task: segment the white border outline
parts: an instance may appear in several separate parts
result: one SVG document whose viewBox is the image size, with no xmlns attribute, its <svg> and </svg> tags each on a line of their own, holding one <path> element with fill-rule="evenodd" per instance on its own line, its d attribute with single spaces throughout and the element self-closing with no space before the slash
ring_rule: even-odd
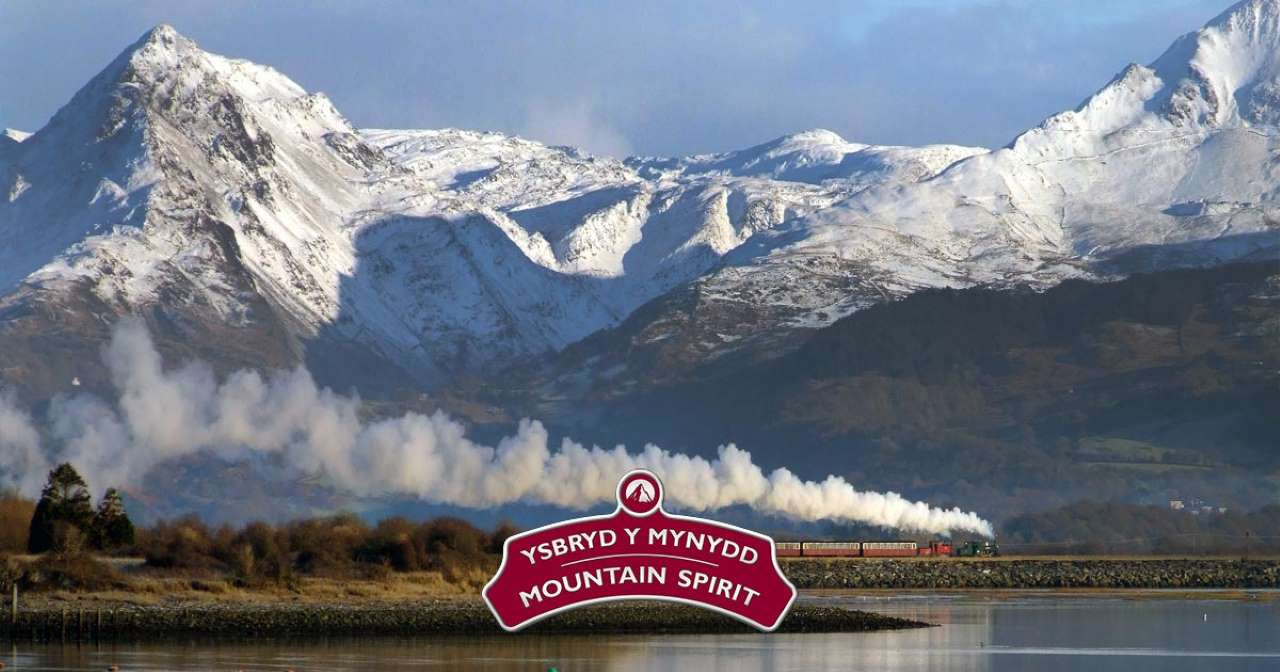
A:
<svg viewBox="0 0 1280 672">
<path fill-rule="evenodd" d="M 613 513 L 572 519 L 550 524 L 514 535 L 504 541 L 503 556 L 500 566 L 495 574 L 482 589 L 482 597 L 498 623 L 506 632 L 514 633 L 554 615 L 589 605 L 628 600 L 650 600 L 684 604 L 713 611 L 730 617 L 766 633 L 775 631 L 789 613 L 797 597 L 797 590 L 780 568 L 773 539 L 763 534 L 718 521 L 702 518 L 666 513 L 663 507 L 665 496 L 664 487 L 657 475 L 646 469 L 634 469 L 622 475 L 615 490 L 617 505 Z M 753 537 L 768 543 L 774 571 L 790 590 L 791 595 L 775 622 L 765 626 L 741 615 L 723 608 L 700 601 L 661 595 L 633 594 L 593 598 L 560 607 L 510 627 L 504 622 L 488 596 L 488 592 L 507 567 L 511 542 L 536 534 L 573 524 L 606 520 L 615 518 L 624 511 L 632 517 L 644 517 L 660 510 L 671 519 L 711 525 Z M 658 504 L 649 513 L 637 516 L 622 506 L 621 487 L 628 477 L 637 473 L 647 474 L 657 482 L 659 491 Z"/>
</svg>

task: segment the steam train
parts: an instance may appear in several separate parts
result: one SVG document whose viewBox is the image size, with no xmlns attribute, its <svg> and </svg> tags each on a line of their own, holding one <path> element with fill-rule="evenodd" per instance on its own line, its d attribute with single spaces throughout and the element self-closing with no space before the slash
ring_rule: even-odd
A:
<svg viewBox="0 0 1280 672">
<path fill-rule="evenodd" d="M 1000 555 L 998 545 L 992 541 L 970 541 L 957 544 L 947 541 L 933 541 L 926 544 L 921 544 L 913 541 L 865 542 L 831 541 L 806 541 L 802 542 L 775 542 L 777 557 L 992 557 Z"/>
</svg>

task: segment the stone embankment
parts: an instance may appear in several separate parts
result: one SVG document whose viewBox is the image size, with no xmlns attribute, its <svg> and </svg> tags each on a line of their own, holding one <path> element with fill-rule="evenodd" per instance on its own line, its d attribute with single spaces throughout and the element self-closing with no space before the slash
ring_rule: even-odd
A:
<svg viewBox="0 0 1280 672">
<path fill-rule="evenodd" d="M 1096 559 L 1034 559 L 998 558 L 978 560 L 939 559 L 935 560 L 903 559 L 789 559 L 781 563 L 784 572 L 797 588 L 806 589 L 1054 589 L 1077 588 L 1112 589 L 1225 589 L 1280 588 L 1280 559 L 1252 560 L 1204 558 Z"/>
<path fill-rule="evenodd" d="M 21 608 L 14 623 L 7 614 L 0 628 L 0 638 L 41 641 L 72 641 L 125 640 L 198 637 L 221 638 L 269 637 L 278 638 L 373 635 L 417 636 L 501 634 L 493 616 L 478 599 L 449 599 L 443 600 L 373 604 L 202 602 L 141 605 L 88 606 L 42 601 Z M 737 621 L 715 613 L 691 607 L 654 602 L 624 602 L 569 611 L 529 627 L 525 632 L 540 634 L 699 633 L 746 633 L 755 631 Z M 927 624 L 887 616 L 829 606 L 797 604 L 780 627 L 781 632 L 851 632 L 922 627 Z"/>
</svg>

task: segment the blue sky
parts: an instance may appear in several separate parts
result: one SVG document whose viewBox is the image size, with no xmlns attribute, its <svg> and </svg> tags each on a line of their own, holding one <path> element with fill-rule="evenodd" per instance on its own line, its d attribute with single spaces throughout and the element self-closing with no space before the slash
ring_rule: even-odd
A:
<svg viewBox="0 0 1280 672">
<path fill-rule="evenodd" d="M 576 144 L 601 153 L 667 155 L 738 149 L 798 130 L 822 126 L 855 141 L 894 144 L 946 143 L 998 146 L 1050 114 L 1076 105 L 1130 62 L 1152 62 L 1179 35 L 1195 29 L 1228 7 L 1228 0 L 934 0 L 859 0 L 764 3 L 751 1 L 519 2 L 192 2 L 143 0 L 131 3 L 0 0 L 0 125 L 34 131 L 87 80 L 149 27 L 165 21 L 212 51 L 272 65 L 311 90 L 323 90 L 356 125 L 364 127 L 457 127 L 505 131 L 553 143 Z"/>
</svg>

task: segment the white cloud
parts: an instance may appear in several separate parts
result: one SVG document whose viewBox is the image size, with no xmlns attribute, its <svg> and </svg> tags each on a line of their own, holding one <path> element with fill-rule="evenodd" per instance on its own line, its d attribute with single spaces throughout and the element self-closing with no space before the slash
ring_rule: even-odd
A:
<svg viewBox="0 0 1280 672">
<path fill-rule="evenodd" d="M 547 144 L 575 146 L 595 155 L 624 158 L 632 154 L 632 145 L 622 133 L 606 119 L 600 105 L 591 98 L 582 97 L 574 99 L 538 99 L 530 101 L 526 108 L 525 119 L 518 134 Z"/>
</svg>

